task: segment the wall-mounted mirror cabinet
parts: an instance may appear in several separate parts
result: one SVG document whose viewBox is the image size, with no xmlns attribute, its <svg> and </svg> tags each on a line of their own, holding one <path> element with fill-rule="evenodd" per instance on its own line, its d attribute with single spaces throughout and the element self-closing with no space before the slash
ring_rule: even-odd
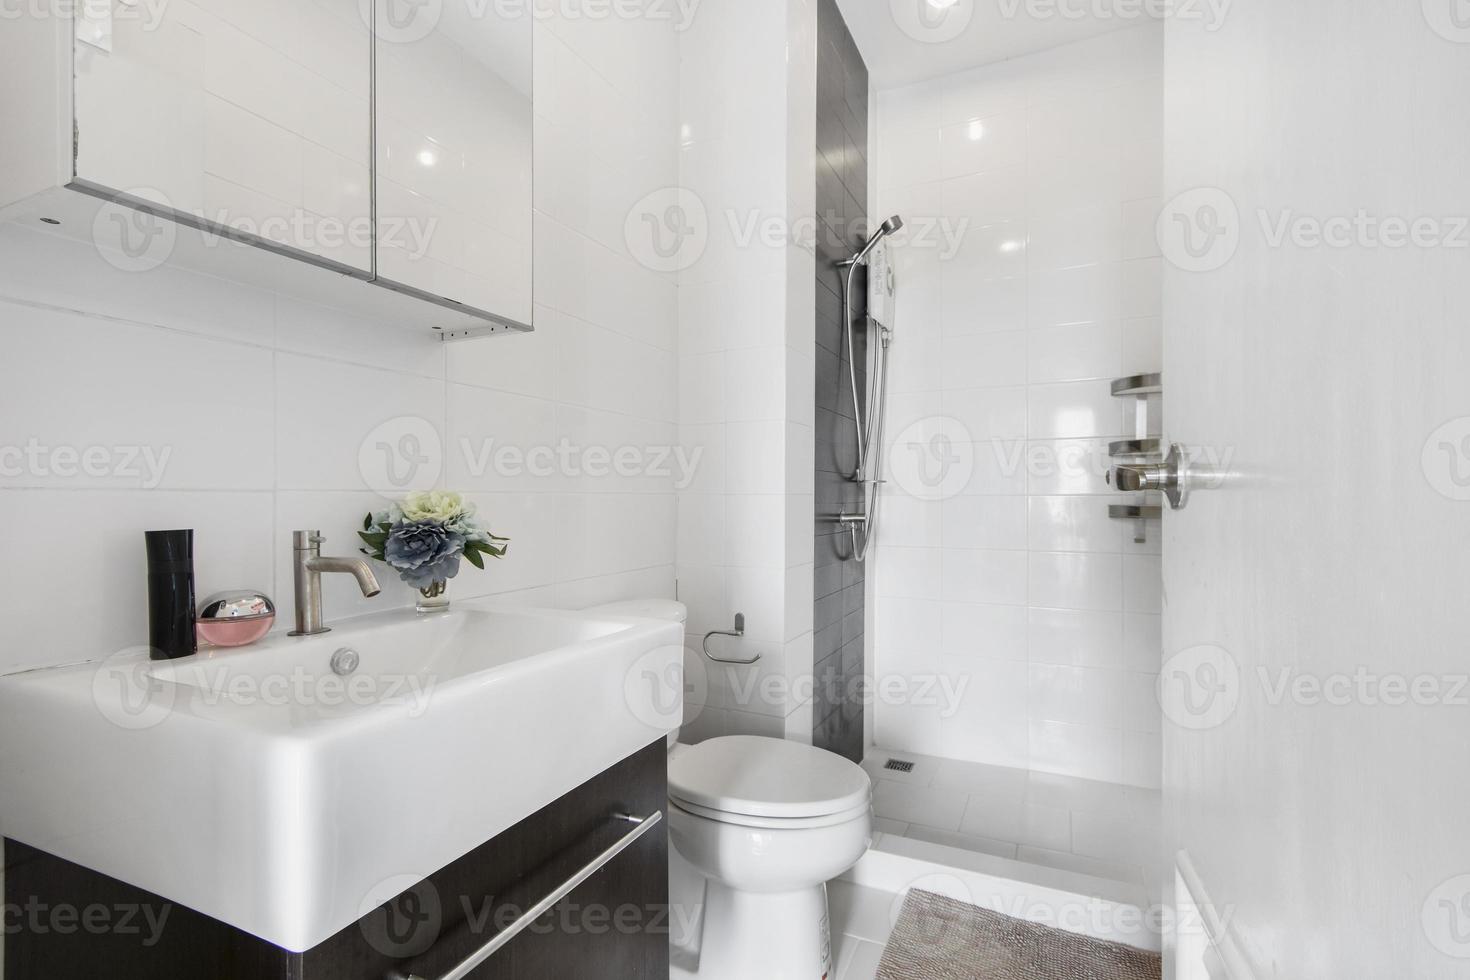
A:
<svg viewBox="0 0 1470 980">
<path fill-rule="evenodd" d="M 373 0 L 377 5 L 375 102 L 378 239 L 377 276 L 383 283 L 453 299 L 475 308 L 492 309 L 520 323 L 531 323 L 532 147 L 532 26 L 530 16 L 507 19 L 478 15 L 479 8 L 494 9 L 496 4 L 443 3 L 416 6 L 404 0 Z M 417 13 L 439 6 L 439 17 L 429 18 Z"/>
<path fill-rule="evenodd" d="M 409 0 L 142 0 L 135 2 L 60 4 L 8 21 L 0 39 L 0 123 L 7 135 L 0 159 L 0 217 L 95 241 L 104 257 L 117 254 L 139 271 L 167 262 L 432 329 L 446 339 L 530 328 L 532 321 L 532 22 L 527 9 L 459 0 L 428 4 Z"/>
</svg>

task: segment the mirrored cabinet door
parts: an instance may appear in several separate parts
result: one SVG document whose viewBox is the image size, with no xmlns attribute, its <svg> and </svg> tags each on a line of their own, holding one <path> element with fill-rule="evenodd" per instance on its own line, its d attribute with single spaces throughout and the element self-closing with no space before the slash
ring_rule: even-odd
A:
<svg viewBox="0 0 1470 980">
<path fill-rule="evenodd" d="M 525 5 L 463 2 L 423 3 L 416 0 L 376 0 L 376 116 L 377 280 L 458 303 L 524 326 L 532 323 L 532 20 Z"/>
<path fill-rule="evenodd" d="M 355 0 L 171 0 L 167 3 L 113 3 L 105 18 L 85 14 L 79 21 L 75 46 L 76 176 L 87 183 L 153 201 L 178 211 L 371 274 L 374 236 L 371 190 L 372 7 Z"/>
</svg>

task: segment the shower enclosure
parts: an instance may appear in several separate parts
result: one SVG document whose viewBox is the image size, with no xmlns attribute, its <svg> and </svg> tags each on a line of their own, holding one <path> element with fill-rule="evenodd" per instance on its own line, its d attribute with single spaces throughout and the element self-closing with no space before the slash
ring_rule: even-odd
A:
<svg viewBox="0 0 1470 980">
<path fill-rule="evenodd" d="M 1114 380 L 1161 370 L 1162 258 L 1153 231 L 1162 203 L 1162 32 L 1147 25 L 879 92 L 872 165 L 880 213 L 904 214 L 898 344 L 871 328 L 873 380 L 863 401 L 859 480 L 876 481 L 877 456 L 901 463 L 886 486 L 865 482 L 864 511 L 848 532 L 869 570 L 869 660 L 874 728 L 866 765 L 875 777 L 875 812 L 902 847 L 948 846 L 1142 886 L 1158 881 L 1162 716 L 1155 692 L 1162 672 L 1160 523 L 1140 497 L 1107 484 L 1110 444 L 1156 437 L 1158 395 L 1143 386 L 1124 392 L 1151 400 L 1147 414 L 1113 392 Z M 948 473 L 942 481 L 915 483 L 907 468 L 914 459 Z M 1114 520 L 1112 506 L 1136 508 L 1134 520 Z M 883 527 L 874 534 L 880 496 Z"/>
</svg>

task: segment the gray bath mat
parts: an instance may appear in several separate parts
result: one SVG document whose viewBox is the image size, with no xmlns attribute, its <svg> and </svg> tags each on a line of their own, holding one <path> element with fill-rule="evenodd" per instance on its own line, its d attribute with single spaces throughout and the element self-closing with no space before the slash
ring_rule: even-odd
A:
<svg viewBox="0 0 1470 980">
<path fill-rule="evenodd" d="M 919 890 L 911 890 L 878 968 L 877 980 L 1160 980 L 1161 962 L 1159 955 L 1030 923 Z"/>
</svg>

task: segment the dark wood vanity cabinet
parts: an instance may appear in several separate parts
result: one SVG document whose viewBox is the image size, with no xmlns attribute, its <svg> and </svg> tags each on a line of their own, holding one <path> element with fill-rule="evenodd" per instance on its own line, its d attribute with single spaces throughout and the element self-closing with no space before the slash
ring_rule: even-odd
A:
<svg viewBox="0 0 1470 980">
<path fill-rule="evenodd" d="M 4 975 L 7 980 L 347 980 L 437 980 L 525 918 L 529 923 L 467 976 L 475 980 L 563 980 L 569 978 L 664 980 L 669 976 L 665 744 L 659 740 L 441 870 L 311 950 L 294 954 L 187 908 L 17 842 L 6 840 Z M 533 920 L 526 914 L 570 884 L 575 886 L 546 912 Z M 56 910 L 73 910 L 57 928 Z M 187 846 L 187 830 L 180 830 L 180 846 Z M 134 910 L 124 925 L 123 909 Z"/>
</svg>

